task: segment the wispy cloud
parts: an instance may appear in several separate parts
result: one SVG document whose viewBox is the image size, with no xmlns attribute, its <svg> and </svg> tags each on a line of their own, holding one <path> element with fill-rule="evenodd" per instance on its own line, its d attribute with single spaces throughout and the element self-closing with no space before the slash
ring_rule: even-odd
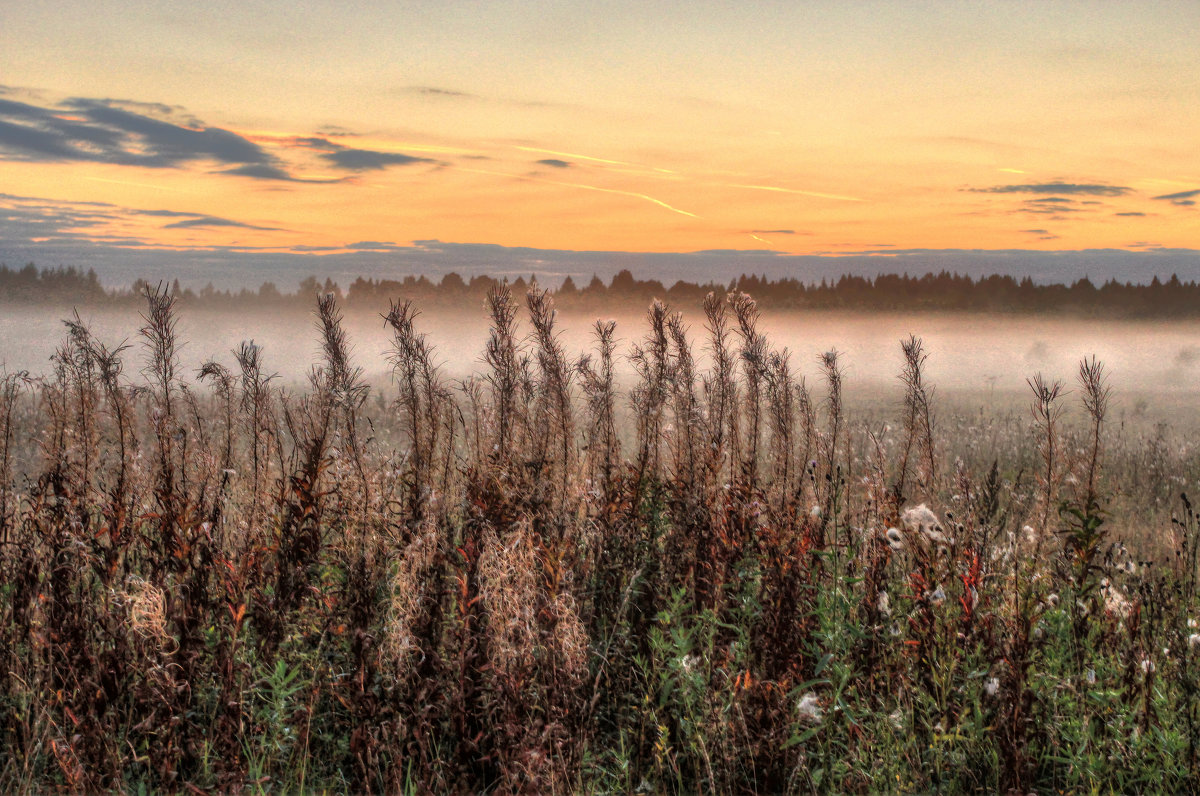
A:
<svg viewBox="0 0 1200 796">
<path fill-rule="evenodd" d="M 996 185 L 984 188 L 964 188 L 973 193 L 1033 193 L 1072 194 L 1072 196 L 1124 196 L 1128 193 L 1133 193 L 1133 188 L 1120 185 L 1110 185 L 1088 184 L 1088 182 L 1028 182 L 1020 185 Z"/>
<path fill-rule="evenodd" d="M 1033 214 L 1057 216 L 1067 213 L 1084 213 L 1084 209 L 1065 206 L 1055 205 L 1032 204 L 1023 206 L 1012 211 L 1014 213 Z"/>
<path fill-rule="evenodd" d="M 473 99 L 478 99 L 478 96 L 467 92 L 430 86 L 409 86 L 404 89 L 406 92 L 434 98 Z"/>
<path fill-rule="evenodd" d="M 281 167 L 271 164 L 247 164 L 230 169 L 227 169 L 217 172 L 221 174 L 248 177 L 256 179 L 289 182 L 324 183 L 333 182 L 337 180 L 322 180 L 306 179 L 293 176 Z"/>
<path fill-rule="evenodd" d="M 402 246 L 393 242 L 377 241 L 359 241 L 350 244 L 346 244 L 343 248 L 350 250 L 357 251 L 384 252 L 406 250 L 411 247 Z"/>
<path fill-rule="evenodd" d="M 268 180 L 293 180 L 279 161 L 256 143 L 237 133 L 218 127 L 206 126 L 173 106 L 119 100 L 74 98 L 55 105 L 43 106 L 6 99 L 0 100 L 0 158 L 37 162 L 95 162 L 157 169 L 182 167 L 203 162 L 213 162 L 230 167 L 218 173 Z"/>
<path fill-rule="evenodd" d="M 781 256 L 778 252 L 767 249 L 707 249 L 698 251 L 691 253 L 697 255 L 745 256 L 749 255 L 758 256 Z"/>
<path fill-rule="evenodd" d="M 357 137 L 363 134 L 338 125 L 323 125 L 317 129 L 317 133 L 321 135 L 330 135 L 342 137 Z"/>
<path fill-rule="evenodd" d="M 539 164 L 556 168 L 569 168 L 572 164 L 569 162 L 564 160 L 552 158 L 538 160 L 537 163 Z"/>
<path fill-rule="evenodd" d="M 441 162 L 430 158 L 394 151 L 349 147 L 325 137 L 315 136 L 275 137 L 262 136 L 262 140 L 272 140 L 286 147 L 308 150 L 313 152 L 326 163 L 341 170 L 358 172 L 382 170 L 392 166 L 404 166 L 422 163 L 436 164 Z M 460 151 L 443 147 L 423 147 L 427 150 L 435 152 Z"/>
<path fill-rule="evenodd" d="M 194 218 L 201 217 L 201 215 L 193 212 L 179 211 L 160 209 L 149 210 L 139 209 L 133 209 L 126 211 L 131 215 L 157 217 L 165 217 Z"/>
<path fill-rule="evenodd" d="M 1200 189 L 1192 190 L 1163 195 L 1152 197 L 1156 200 L 1161 200 L 1168 201 L 1177 206 L 1192 206 L 1196 204 L 1195 197 L 1200 196 Z"/>
<path fill-rule="evenodd" d="M 167 229 L 206 228 L 223 227 L 228 227 L 267 231 L 280 231 L 280 228 L 255 225 L 219 217 L 205 215 L 192 217 L 168 224 L 162 228 Z M 168 214 L 173 216 L 182 214 L 171 211 L 152 211 L 142 213 L 148 215 Z"/>
<path fill-rule="evenodd" d="M 810 235 L 813 233 L 807 232 L 798 232 L 792 229 L 757 229 L 745 231 L 751 238 L 774 248 L 775 244 L 772 241 L 762 236 L 780 236 Z"/>
<path fill-rule="evenodd" d="M 9 245 L 25 245 L 52 242 L 61 245 L 100 245 L 144 247 L 158 245 L 145 219 L 159 218 L 171 220 L 159 229 L 203 229 L 228 228 L 265 231 L 284 231 L 279 227 L 260 225 L 202 213 L 161 208 L 131 208 L 107 203 L 65 201 L 0 193 L 0 240 Z"/>
<path fill-rule="evenodd" d="M 354 171 L 382 170 L 392 166 L 403 166 L 422 163 L 437 163 L 438 161 L 428 158 L 409 155 L 402 153 L 350 148 L 340 148 L 330 152 L 322 153 L 320 157 L 339 169 Z"/>
<path fill-rule="evenodd" d="M 449 102 L 489 104 L 529 110 L 564 110 L 580 107 L 572 104 L 555 101 L 533 100 L 499 96 L 487 96 L 460 90 L 428 85 L 414 85 L 400 88 L 398 93 L 415 96 L 433 103 L 442 102 Z"/>
<path fill-rule="evenodd" d="M 1114 185 L 1055 182 L 1047 183 L 1035 183 L 993 186 L 984 188 L 969 188 L 963 189 L 970 192 L 1002 194 L 1023 193 L 1058 195 L 1082 195 L 1115 197 L 1127 195 L 1133 191 L 1130 187 Z"/>
<path fill-rule="evenodd" d="M 1030 229 L 1022 230 L 1024 233 L 1037 236 L 1039 240 L 1054 240 L 1059 239 L 1059 236 L 1045 229 L 1038 228 L 1036 229 Z"/>
</svg>

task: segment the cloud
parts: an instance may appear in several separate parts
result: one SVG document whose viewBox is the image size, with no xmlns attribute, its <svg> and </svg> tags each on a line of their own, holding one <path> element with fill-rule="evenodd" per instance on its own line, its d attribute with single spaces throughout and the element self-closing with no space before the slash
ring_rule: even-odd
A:
<svg viewBox="0 0 1200 796">
<path fill-rule="evenodd" d="M 414 85 L 400 88 L 398 92 L 409 95 L 416 95 L 431 102 L 454 102 L 477 103 L 508 106 L 514 108 L 536 110 L 553 110 L 580 109 L 581 106 L 560 102 L 537 100 L 529 100 L 498 96 L 487 96 L 443 87 Z"/>
<path fill-rule="evenodd" d="M 1064 213 L 1080 213 L 1085 211 L 1079 208 L 1075 208 L 1055 205 L 1048 206 L 1035 204 L 1035 205 L 1019 208 L 1012 212 L 1019 213 L 1049 215 L 1052 216 L 1059 216 Z"/>
<path fill-rule="evenodd" d="M 164 103 L 140 101 L 125 99 L 107 99 L 81 99 L 69 100 L 63 105 L 68 105 L 73 102 L 90 103 L 96 103 L 109 107 L 122 109 L 146 116 L 172 118 L 178 123 L 191 128 L 201 128 L 205 126 L 202 122 L 193 115 L 187 112 L 183 106 L 169 105 Z"/>
<path fill-rule="evenodd" d="M 1130 187 L 1095 184 L 1086 184 L 1055 182 L 1048 183 L 1037 183 L 993 186 L 986 188 L 970 188 L 964 189 L 971 192 L 1004 194 L 1013 193 L 1026 193 L 1059 195 L 1063 194 L 1074 195 L 1108 196 L 1112 197 L 1125 195 L 1132 192 Z"/>
<path fill-rule="evenodd" d="M 1142 217 L 1148 215 L 1143 212 L 1119 212 L 1114 215 L 1121 217 Z"/>
<path fill-rule="evenodd" d="M 343 170 L 357 172 L 384 169 L 393 166 L 403 166 L 421 163 L 445 165 L 439 161 L 429 158 L 391 151 L 383 151 L 349 147 L 323 137 L 311 136 L 309 137 L 295 137 L 284 139 L 286 145 L 315 151 L 320 158 L 330 165 Z"/>
<path fill-rule="evenodd" d="M 343 148 L 343 145 L 331 141 L 327 138 L 323 136 L 294 136 L 281 139 L 287 146 L 328 151 Z"/>
<path fill-rule="evenodd" d="M 536 163 L 557 168 L 567 168 L 573 166 L 570 162 L 563 160 L 551 158 L 539 160 Z"/>
<path fill-rule="evenodd" d="M 256 144 L 231 131 L 212 127 L 191 128 L 156 119 L 94 100 L 77 99 L 68 101 L 66 105 L 79 111 L 94 124 L 91 129 L 107 137 L 113 132 L 120 136 L 122 144 L 135 146 L 137 151 L 129 152 L 127 145 L 120 153 L 136 164 L 157 167 L 167 167 L 191 160 L 210 159 L 229 164 L 263 164 L 272 162 L 271 158 Z M 158 111 L 166 106 L 151 106 Z"/>
<path fill-rule="evenodd" d="M 785 235 L 806 234 L 810 233 L 798 233 L 794 230 L 790 229 L 771 229 L 767 230 L 751 230 L 751 234 L 766 235 Z"/>
<path fill-rule="evenodd" d="M 455 90 L 441 88 L 429 86 L 410 86 L 404 90 L 408 92 L 430 97 L 452 98 L 465 99 L 478 99 L 477 95 Z"/>
<path fill-rule="evenodd" d="M 357 242 L 348 244 L 342 248 L 359 251 L 385 251 L 406 249 L 409 247 L 403 247 L 398 245 L 393 242 L 371 241 L 359 241 Z"/>
<path fill-rule="evenodd" d="M 193 218 L 198 216 L 199 214 L 192 212 L 178 211 L 158 209 L 159 210 L 149 210 L 136 209 L 128 211 L 132 215 L 159 217 L 172 217 Z"/>
<path fill-rule="evenodd" d="M 44 198 L 19 195 L 4 193 L 0 193 L 0 201 L 19 202 L 31 202 L 36 203 L 53 201 Z M 75 206 L 107 207 L 115 207 L 117 206 L 106 202 L 72 201 L 68 203 Z"/>
<path fill-rule="evenodd" d="M 1025 233 L 1039 235 L 1046 235 L 1050 234 L 1048 230 L 1044 229 L 1025 229 L 1027 230 L 1020 230 Z"/>
<path fill-rule="evenodd" d="M 333 182 L 337 180 L 306 180 L 294 177 L 280 167 L 269 164 L 248 164 L 230 169 L 223 170 L 216 172 L 222 174 L 249 177 L 257 179 L 297 182 Z"/>
<path fill-rule="evenodd" d="M 1059 204 L 1074 203 L 1076 200 L 1055 196 L 1026 200 L 1025 203 L 1030 204 Z"/>
<path fill-rule="evenodd" d="M 256 230 L 271 231 L 279 231 L 280 228 L 254 225 L 224 218 L 204 215 L 206 216 L 195 216 L 165 225 L 162 229 L 194 228 L 232 227 Z M 152 212 L 143 213 L 145 215 L 178 214 L 173 211 L 162 211 Z"/>
<path fill-rule="evenodd" d="M 1165 200 L 1174 201 L 1180 199 L 1185 199 L 1200 196 L 1200 189 L 1186 191 L 1153 197 L 1155 200 Z"/>
<path fill-rule="evenodd" d="M 773 250 L 757 249 L 708 249 L 694 252 L 691 254 L 702 255 L 741 256 L 749 255 L 762 256 L 780 256 L 779 253 Z"/>
<path fill-rule="evenodd" d="M 0 207 L 0 239 L 9 244 L 20 242 L 35 242 L 39 240 L 60 240 L 80 238 L 94 239 L 100 236 L 104 226 L 120 218 L 119 210 L 115 208 L 98 208 L 77 203 L 61 203 L 24 197 L 13 197 L 5 196 Z"/>
<path fill-rule="evenodd" d="M 1194 197 L 1200 196 L 1200 189 L 1192 190 L 1157 196 L 1152 198 L 1156 200 L 1163 200 L 1168 201 L 1177 206 L 1192 206 L 1196 204 Z"/>
<path fill-rule="evenodd" d="M 76 153 L 60 136 L 50 137 L 43 135 L 34 129 L 0 120 L 0 152 L 5 150 L 20 157 L 12 159 L 57 161 L 73 159 Z"/>
<path fill-rule="evenodd" d="M 278 160 L 252 141 L 229 130 L 204 125 L 173 106 L 120 100 L 76 98 L 48 107 L 11 100 L 0 100 L 0 158 L 36 162 L 90 162 L 153 168 L 179 168 L 199 162 L 211 162 L 234 167 L 217 172 L 272 180 L 291 179 Z"/>
<path fill-rule="evenodd" d="M 147 248 L 160 246 L 150 238 L 132 237 L 129 228 L 115 225 L 134 223 L 140 218 L 161 218 L 170 220 L 161 229 L 216 228 L 236 228 L 267 231 L 280 231 L 278 227 L 262 226 L 196 212 L 167 209 L 128 208 L 106 203 L 68 201 L 0 194 L 0 241 L 9 246 L 30 246 L 37 258 L 36 250 L 51 244 L 78 249 L 91 246 Z"/>
<path fill-rule="evenodd" d="M 353 171 L 381 170 L 391 166 L 401 166 L 419 163 L 437 163 L 437 161 L 427 158 L 412 156 L 396 152 L 386 152 L 341 147 L 329 152 L 323 153 L 319 156 L 334 166 L 344 170 Z"/>
<path fill-rule="evenodd" d="M 353 131 L 347 128 L 337 125 L 323 125 L 317 129 L 317 133 L 324 135 L 332 135 L 342 137 L 357 137 L 363 134 Z"/>
</svg>

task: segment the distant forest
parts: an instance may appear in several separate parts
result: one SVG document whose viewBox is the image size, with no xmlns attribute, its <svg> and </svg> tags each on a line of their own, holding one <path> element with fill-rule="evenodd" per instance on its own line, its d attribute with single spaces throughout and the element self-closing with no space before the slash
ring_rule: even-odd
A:
<svg viewBox="0 0 1200 796">
<path fill-rule="evenodd" d="M 753 296 L 764 309 L 793 310 L 930 311 L 1069 314 L 1079 316 L 1140 318 L 1200 317 L 1200 284 L 1172 277 L 1164 282 L 1155 277 L 1148 285 L 1111 280 L 1098 286 L 1086 278 L 1071 284 L 1036 284 L 1029 278 L 994 275 L 977 279 L 945 271 L 918 276 L 888 274 L 871 278 L 845 275 L 833 282 L 807 283 L 797 278 L 770 279 L 744 274 L 726 284 L 677 282 L 668 287 L 658 280 L 639 280 L 623 269 L 606 284 L 597 276 L 581 287 L 570 276 L 554 291 L 559 307 L 589 310 L 611 307 L 614 301 L 644 303 L 656 297 L 681 307 L 699 303 L 708 292 L 744 292 Z M 258 290 L 220 291 L 209 285 L 199 291 L 172 285 L 182 304 L 214 309 L 260 307 L 310 309 L 315 295 L 333 292 L 347 307 L 377 310 L 392 299 L 413 299 L 425 307 L 462 306 L 464 302 L 482 302 L 488 290 L 500 280 L 483 275 L 467 279 L 450 272 L 436 282 L 424 276 L 409 276 L 396 280 L 356 279 L 345 288 L 333 281 L 307 277 L 290 293 L 267 281 Z M 96 305 L 138 303 L 148 282 L 139 279 L 126 289 L 106 289 L 92 270 L 84 271 L 73 267 L 39 268 L 32 263 L 16 270 L 0 263 L 0 302 Z M 519 277 L 509 283 L 518 296 L 537 281 Z"/>
</svg>

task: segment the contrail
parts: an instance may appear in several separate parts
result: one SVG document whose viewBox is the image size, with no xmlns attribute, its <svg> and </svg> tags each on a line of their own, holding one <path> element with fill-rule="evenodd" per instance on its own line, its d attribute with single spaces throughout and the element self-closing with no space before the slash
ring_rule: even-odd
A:
<svg viewBox="0 0 1200 796">
<path fill-rule="evenodd" d="M 115 184 L 132 186 L 187 193 L 193 193 L 195 192 L 180 188 L 174 188 L 161 185 L 148 184 L 128 181 L 96 177 L 84 177 L 89 180 Z"/>
<path fill-rule="evenodd" d="M 679 173 L 672 170 L 624 161 L 613 160 L 578 154 L 525 146 L 516 146 L 515 148 L 522 151 L 554 155 L 605 164 L 630 166 L 642 171 L 648 170 L 654 172 L 673 175 Z"/>
<path fill-rule="evenodd" d="M 653 203 L 678 214 L 694 218 L 700 218 L 696 214 L 677 208 L 663 201 L 647 195 L 629 191 L 605 188 L 583 184 L 579 184 L 551 181 L 544 181 L 554 184 L 616 194 L 629 196 L 642 199 Z"/>
<path fill-rule="evenodd" d="M 635 192 L 576 183 L 572 183 L 523 175 L 516 175 L 486 170 L 458 167 L 463 171 L 513 178 L 520 180 L 582 189 L 628 196 L 648 201 L 672 212 L 692 218 L 700 218 L 700 216 L 673 206 L 663 201 L 648 195 Z M 539 151 L 548 152 L 548 150 L 534 150 Z"/>
<path fill-rule="evenodd" d="M 555 155 L 565 157 L 569 157 L 584 160 L 615 165 L 627 165 L 634 166 L 639 165 L 629 162 L 599 158 L 585 155 L 524 146 L 516 146 L 515 148 L 521 151 Z"/>
<path fill-rule="evenodd" d="M 771 186 L 758 185 L 748 184 L 727 184 L 728 187 L 795 194 L 808 196 L 842 201 L 861 202 L 866 201 L 860 198 L 842 195 L 831 194 Z"/>
</svg>

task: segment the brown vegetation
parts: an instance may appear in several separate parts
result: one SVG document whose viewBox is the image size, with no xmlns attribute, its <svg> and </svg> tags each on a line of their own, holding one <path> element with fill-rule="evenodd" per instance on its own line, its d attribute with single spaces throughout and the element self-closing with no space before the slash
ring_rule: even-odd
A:
<svg viewBox="0 0 1200 796">
<path fill-rule="evenodd" d="M 412 303 L 394 302 L 384 320 L 393 337 L 394 394 L 373 409 L 332 294 L 318 299 L 315 322 L 323 353 L 302 393 L 278 386 L 261 348 L 242 343 L 233 368 L 208 361 L 191 384 L 179 371 L 175 294 L 146 288 L 140 379 L 126 375 L 127 347 L 105 348 L 75 316 L 47 378 L 3 374 L 0 391 L 0 784 L 6 790 L 337 790 L 389 792 L 763 792 L 1190 788 L 1200 782 L 1196 600 L 1198 518 L 1186 498 L 1173 526 L 1167 520 L 1173 473 L 1195 477 L 1195 458 L 1170 459 L 1161 440 L 1110 434 L 1104 368 L 1092 358 L 1080 366 L 1085 426 L 1065 425 L 1063 385 L 1033 377 L 1033 422 L 980 448 L 979 417 L 938 417 L 919 337 L 901 343 L 899 423 L 848 417 L 839 353 L 820 355 L 820 383 L 807 385 L 760 327 L 757 303 L 744 293 L 707 296 L 700 343 L 661 301 L 650 304 L 645 337 L 629 353 L 637 379 L 626 400 L 617 393 L 615 324 L 597 322 L 594 353 L 572 362 L 560 342 L 551 295 L 535 289 L 523 297 L 531 331 L 523 334 L 513 291 L 499 284 L 486 297 L 492 324 L 481 375 L 455 385 L 443 376 Z M 1162 526 L 1139 564 L 1108 530 L 1134 517 Z"/>
</svg>

